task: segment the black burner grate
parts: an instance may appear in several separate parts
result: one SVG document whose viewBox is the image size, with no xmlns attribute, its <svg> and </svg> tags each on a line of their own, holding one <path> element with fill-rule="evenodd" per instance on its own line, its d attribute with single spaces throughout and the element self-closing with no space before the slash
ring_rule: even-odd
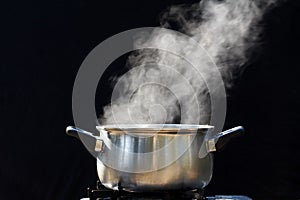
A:
<svg viewBox="0 0 300 200">
<path fill-rule="evenodd" d="M 87 198 L 84 200 L 253 200 L 247 196 L 239 195 L 222 195 L 210 196 L 204 197 L 204 190 L 184 191 L 162 191 L 158 192 L 154 191 L 148 192 L 139 192 L 141 193 L 136 192 L 116 191 L 105 188 L 98 180 L 96 189 L 88 188 L 87 193 Z"/>
</svg>

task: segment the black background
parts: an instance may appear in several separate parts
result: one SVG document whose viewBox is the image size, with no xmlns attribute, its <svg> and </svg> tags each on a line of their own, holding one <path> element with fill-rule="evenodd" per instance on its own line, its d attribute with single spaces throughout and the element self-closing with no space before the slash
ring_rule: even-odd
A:
<svg viewBox="0 0 300 200">
<path fill-rule="evenodd" d="M 189 2 L 164 0 L 154 1 L 49 0 L 36 2 L 24 1 L 2 2 L 1 33 L 0 104 L 1 121 L 0 160 L 0 199 L 78 199 L 84 195 L 86 187 L 94 185 L 97 178 L 95 160 L 86 150 L 80 142 L 65 135 L 65 127 L 73 124 L 71 104 L 72 87 L 77 71 L 85 57 L 95 46 L 105 39 L 117 33 L 133 28 L 158 25 L 159 14 L 170 5 Z M 267 15 L 263 25 L 265 30 L 259 47 L 255 51 L 255 55 L 231 92 L 228 98 L 227 128 L 237 125 L 244 125 L 247 134 L 233 142 L 222 152 L 215 154 L 215 166 L 213 179 L 206 189 L 206 194 L 241 194 L 248 195 L 256 199 L 300 199 L 300 170 L 299 89 L 299 34 L 300 6 L 297 0 L 287 2 Z M 99 92 L 106 95 L 99 99 L 99 105 L 105 104 L 108 100 L 105 80 L 118 68 L 114 68 L 106 73 L 99 88 Z"/>
</svg>

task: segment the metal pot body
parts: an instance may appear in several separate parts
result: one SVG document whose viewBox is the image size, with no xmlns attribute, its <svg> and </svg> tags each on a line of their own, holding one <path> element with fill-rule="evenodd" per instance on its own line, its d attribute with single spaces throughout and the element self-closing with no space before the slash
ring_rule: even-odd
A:
<svg viewBox="0 0 300 200">
<path fill-rule="evenodd" d="M 230 139 L 240 135 L 244 132 L 243 127 L 239 126 L 219 133 L 214 135 L 208 133 L 214 127 L 206 125 L 190 125 L 168 124 L 150 124 L 146 125 L 128 125 L 116 126 L 118 125 L 97 127 L 100 133 L 100 136 L 73 126 L 67 127 L 66 131 L 68 135 L 78 138 L 82 136 L 92 140 L 90 151 L 97 154 L 97 170 L 100 181 L 106 187 L 115 190 L 124 190 L 133 192 L 152 191 L 189 190 L 200 189 L 206 186 L 210 181 L 212 176 L 213 162 L 212 152 L 220 150 L 227 144 Z"/>
<path fill-rule="evenodd" d="M 97 170 L 100 181 L 105 187 L 116 190 L 137 191 L 164 190 L 190 190 L 204 188 L 210 181 L 212 176 L 213 164 L 213 157 L 210 152 L 204 158 L 199 158 L 199 151 L 204 141 L 207 130 L 199 130 L 194 132 L 174 134 L 166 133 L 158 133 L 151 135 L 145 135 L 144 138 L 140 132 L 138 138 L 135 134 L 125 133 L 113 134 L 107 133 L 106 137 L 108 138 L 112 145 L 112 149 L 108 149 L 106 145 L 98 155 L 97 160 Z"/>
</svg>

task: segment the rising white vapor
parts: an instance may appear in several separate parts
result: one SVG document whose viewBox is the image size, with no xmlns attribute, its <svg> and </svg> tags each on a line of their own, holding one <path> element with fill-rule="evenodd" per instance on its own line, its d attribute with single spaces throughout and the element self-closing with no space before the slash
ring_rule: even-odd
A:
<svg viewBox="0 0 300 200">
<path fill-rule="evenodd" d="M 136 37 L 135 47 L 151 46 L 151 44 L 159 44 L 163 49 L 167 47 L 180 51 L 182 56 L 189 55 L 197 65 L 196 69 L 180 57 L 169 52 L 160 50 L 146 49 L 134 53 L 129 57 L 127 65 L 133 68 L 124 76 L 119 78 L 118 96 L 108 105 L 104 107 L 104 114 L 101 118 L 101 124 L 155 123 L 193 123 L 207 124 L 210 116 L 210 103 L 208 90 L 204 80 L 208 80 L 218 87 L 220 83 L 214 79 L 213 71 L 207 70 L 207 56 L 192 46 L 186 46 L 187 42 L 177 35 L 158 30 L 147 36 L 141 35 Z M 173 28 L 188 35 L 195 40 L 207 51 L 211 58 L 217 65 L 222 75 L 226 87 L 230 88 L 232 82 L 249 58 L 250 52 L 258 40 L 262 30 L 260 23 L 264 15 L 268 10 L 276 5 L 276 1 L 272 0 L 226 0 L 222 1 L 212 0 L 205 0 L 193 5 L 179 5 L 170 7 L 161 17 L 161 26 L 167 28 Z M 199 105 L 201 116 L 199 121 L 195 122 L 199 114 L 193 105 Z M 125 98 L 129 93 L 130 99 Z M 201 77 L 197 71 L 201 71 Z"/>
</svg>

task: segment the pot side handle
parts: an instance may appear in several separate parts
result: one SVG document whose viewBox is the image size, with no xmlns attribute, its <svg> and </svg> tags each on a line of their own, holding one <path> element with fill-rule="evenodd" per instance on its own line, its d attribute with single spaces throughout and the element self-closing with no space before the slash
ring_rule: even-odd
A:
<svg viewBox="0 0 300 200">
<path fill-rule="evenodd" d="M 217 134 L 212 138 L 207 141 L 206 142 L 206 146 L 207 152 L 212 152 L 219 151 L 223 150 L 227 143 L 232 139 L 243 134 L 244 133 L 244 129 L 242 126 L 238 126 L 231 129 L 221 132 Z"/>
<path fill-rule="evenodd" d="M 70 136 L 74 137 L 78 139 L 80 139 L 80 136 L 78 135 L 83 135 L 87 136 L 96 140 L 95 149 L 93 149 L 97 152 L 102 152 L 103 150 L 103 143 L 104 143 L 102 139 L 98 136 L 96 136 L 90 132 L 86 131 L 76 127 L 72 126 L 68 126 L 66 129 L 66 134 Z"/>
</svg>

